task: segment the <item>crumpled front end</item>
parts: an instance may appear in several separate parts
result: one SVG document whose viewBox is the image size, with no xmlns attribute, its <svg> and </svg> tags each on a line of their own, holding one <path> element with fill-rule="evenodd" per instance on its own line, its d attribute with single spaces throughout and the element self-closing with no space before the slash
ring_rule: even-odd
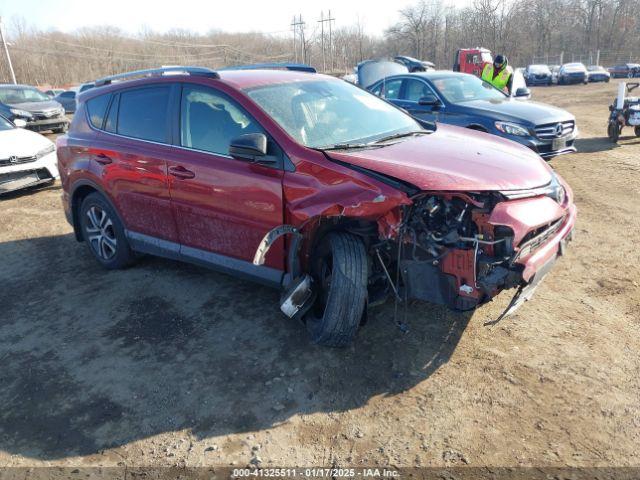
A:
<svg viewBox="0 0 640 480">
<path fill-rule="evenodd" d="M 472 309 L 494 297 L 503 290 L 539 282 L 541 276 L 547 273 L 558 256 L 563 254 L 566 242 L 571 239 L 577 211 L 568 185 L 557 182 L 544 188 L 517 192 L 461 194 L 453 193 L 424 193 L 414 198 L 414 203 L 406 212 L 396 245 L 387 245 L 387 260 L 392 264 L 394 255 L 400 273 L 397 288 L 408 299 L 417 299 L 445 305 L 460 310 Z"/>
</svg>

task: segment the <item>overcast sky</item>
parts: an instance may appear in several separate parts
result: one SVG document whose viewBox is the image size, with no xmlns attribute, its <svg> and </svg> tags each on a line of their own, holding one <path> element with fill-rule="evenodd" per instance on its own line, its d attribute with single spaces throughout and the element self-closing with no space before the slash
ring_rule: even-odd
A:
<svg viewBox="0 0 640 480">
<path fill-rule="evenodd" d="M 321 2 L 306 2 L 299 0 L 155 0 L 105 0 L 101 1 L 81 0 L 0 0 L 0 12 L 6 24 L 10 24 L 13 16 L 23 17 L 29 24 L 41 29 L 54 29 L 70 32 L 82 26 L 113 25 L 133 34 L 140 32 L 144 28 L 162 32 L 175 28 L 181 28 L 203 33 L 213 29 L 233 32 L 252 31 L 288 33 L 293 16 L 301 14 L 308 27 L 316 26 L 321 10 L 330 11 L 335 20 L 334 26 L 354 25 L 359 16 L 367 32 L 377 35 L 397 20 L 397 12 L 400 8 L 417 3 L 418 0 L 396 0 L 384 3 L 373 0 L 328 0 Z M 445 0 L 446 5 L 466 5 L 470 0 Z"/>
</svg>

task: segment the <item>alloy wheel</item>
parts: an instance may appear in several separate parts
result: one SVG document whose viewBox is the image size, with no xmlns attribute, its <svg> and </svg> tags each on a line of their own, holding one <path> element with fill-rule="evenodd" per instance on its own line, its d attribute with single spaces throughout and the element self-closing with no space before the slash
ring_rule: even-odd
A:
<svg viewBox="0 0 640 480">
<path fill-rule="evenodd" d="M 117 241 L 112 221 L 104 210 L 98 206 L 94 205 L 88 209 L 86 213 L 88 220 L 86 227 L 87 240 L 96 254 L 103 260 L 109 260 L 115 256 L 117 249 Z"/>
</svg>

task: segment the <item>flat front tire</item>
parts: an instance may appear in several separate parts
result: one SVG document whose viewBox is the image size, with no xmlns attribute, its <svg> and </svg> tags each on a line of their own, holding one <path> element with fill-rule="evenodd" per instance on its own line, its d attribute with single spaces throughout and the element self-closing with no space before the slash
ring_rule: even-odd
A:
<svg viewBox="0 0 640 480">
<path fill-rule="evenodd" d="M 365 247 L 361 239 L 351 234 L 340 232 L 328 234 L 317 249 L 313 260 L 312 271 L 318 292 L 316 303 L 305 317 L 307 329 L 314 343 L 325 346 L 338 347 L 345 347 L 353 342 L 361 321 L 367 298 L 368 261 Z"/>
<path fill-rule="evenodd" d="M 95 192 L 88 195 L 81 204 L 79 215 L 83 238 L 92 254 L 105 269 L 119 269 L 130 265 L 135 258 L 127 240 L 122 223 L 111 204 L 100 194 Z"/>
</svg>

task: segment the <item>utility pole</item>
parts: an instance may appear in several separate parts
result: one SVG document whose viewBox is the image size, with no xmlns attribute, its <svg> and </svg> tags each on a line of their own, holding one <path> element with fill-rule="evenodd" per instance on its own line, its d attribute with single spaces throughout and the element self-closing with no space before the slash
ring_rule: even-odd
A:
<svg viewBox="0 0 640 480">
<path fill-rule="evenodd" d="M 17 83 L 11 60 L 6 41 L 3 28 L 2 18 L 0 16 L 0 39 L 2 42 L 6 56 L 9 69 L 13 83 L 17 85 Z"/>
<path fill-rule="evenodd" d="M 322 54 L 323 72 L 327 71 L 326 70 L 325 50 L 324 39 L 324 14 L 322 10 L 321 13 L 321 18 L 318 23 L 321 23 L 321 46 Z"/>
<path fill-rule="evenodd" d="M 297 27 L 296 18 L 294 14 L 294 16 L 291 25 L 293 32 L 293 42 L 294 58 L 296 63 L 298 62 L 297 47 Z"/>
<path fill-rule="evenodd" d="M 305 23 L 303 22 L 301 14 L 297 20 L 294 14 L 293 21 L 291 25 L 293 29 L 293 35 L 294 51 L 295 61 L 298 62 L 298 50 L 297 46 L 298 38 L 299 36 L 301 42 L 300 51 L 301 63 L 305 63 L 305 50 L 304 27 Z"/>
<path fill-rule="evenodd" d="M 325 41 L 324 24 L 325 22 L 329 22 L 328 29 L 329 27 L 329 49 L 330 65 L 330 69 L 334 68 L 333 67 L 333 59 L 332 36 L 332 28 L 331 24 L 335 19 L 331 17 L 330 9 L 327 17 L 324 16 L 324 11 L 321 11 L 321 19 L 317 22 L 321 24 L 321 45 L 322 51 L 323 71 L 326 71 Z"/>
<path fill-rule="evenodd" d="M 329 29 L 329 43 L 330 65 L 330 71 L 332 71 L 334 66 L 333 44 L 332 41 L 332 23 L 331 12 L 329 9 L 328 13 Z"/>
</svg>

